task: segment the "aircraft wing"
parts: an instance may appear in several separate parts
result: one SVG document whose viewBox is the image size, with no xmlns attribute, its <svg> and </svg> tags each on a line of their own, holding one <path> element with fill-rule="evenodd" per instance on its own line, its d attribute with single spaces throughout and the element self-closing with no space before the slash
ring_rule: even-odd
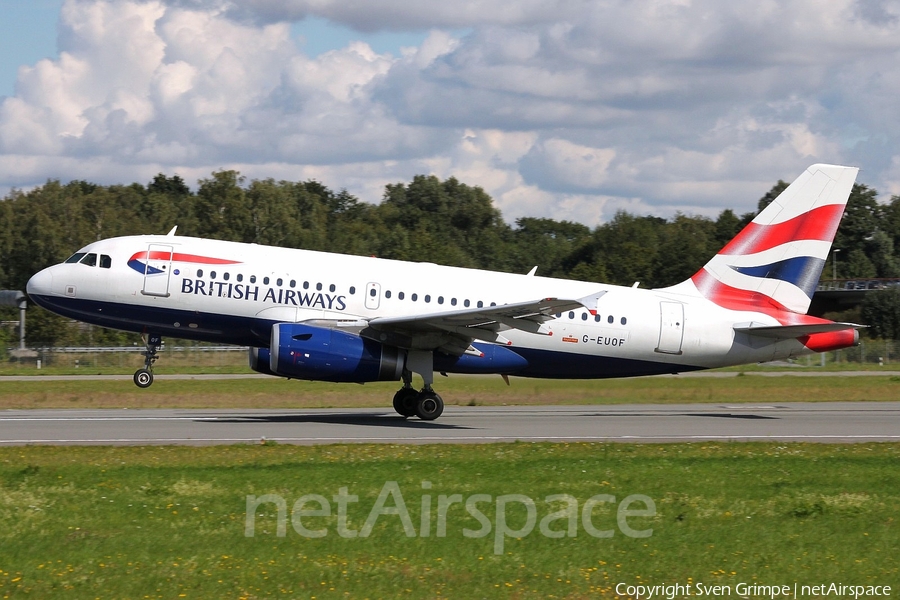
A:
<svg viewBox="0 0 900 600">
<path fill-rule="evenodd" d="M 451 354 L 460 354 L 467 351 L 472 341 L 479 340 L 505 344 L 511 343 L 500 333 L 512 329 L 547 335 L 551 333 L 545 322 L 557 313 L 587 308 L 596 313 L 596 302 L 606 291 L 577 300 L 552 298 L 495 306 L 398 317 L 380 317 L 372 319 L 359 334 L 364 337 L 401 347 L 428 350 L 441 350 Z"/>
<path fill-rule="evenodd" d="M 789 339 L 811 334 L 831 332 L 844 330 L 852 328 L 857 329 L 867 327 L 863 325 L 850 323 L 828 322 L 828 323 L 775 326 L 763 325 L 755 325 L 752 323 L 748 325 L 735 325 L 734 331 L 762 337 L 781 339 Z"/>
</svg>

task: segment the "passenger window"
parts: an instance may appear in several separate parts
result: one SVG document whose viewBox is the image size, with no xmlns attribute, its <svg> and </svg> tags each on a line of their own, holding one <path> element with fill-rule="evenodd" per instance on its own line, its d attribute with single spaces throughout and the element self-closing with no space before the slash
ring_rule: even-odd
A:
<svg viewBox="0 0 900 600">
<path fill-rule="evenodd" d="M 443 296 L 439 296 L 437 300 L 438 304 L 443 304 L 444 300 L 444 298 Z"/>
<path fill-rule="evenodd" d="M 470 306 L 470 302 L 467 298 L 465 301 L 464 299 L 464 305 L 465 307 L 469 307 Z"/>
<path fill-rule="evenodd" d="M 598 315 L 595 315 L 594 319 L 598 324 L 601 320 L 601 317 L 598 313 Z"/>
<path fill-rule="evenodd" d="M 419 296 L 415 293 L 414 292 L 411 296 L 411 300 L 414 302 L 417 301 L 418 297 Z"/>
<path fill-rule="evenodd" d="M 279 287 L 281 287 L 283 283 L 283 279 L 282 278 L 278 278 L 276 281 L 276 285 Z"/>
<path fill-rule="evenodd" d="M 198 269 L 197 272 L 197 276 L 198 278 L 203 277 L 203 271 L 202 269 Z"/>
<path fill-rule="evenodd" d="M 321 283 L 317 283 L 316 285 L 316 289 L 317 291 L 321 291 L 322 289 L 322 285 Z"/>
<path fill-rule="evenodd" d="M 95 253 L 90 253 L 85 255 L 83 259 L 80 261 L 81 263 L 92 267 L 96 266 L 97 256 Z"/>
<path fill-rule="evenodd" d="M 294 288 L 296 286 L 296 282 L 295 280 L 291 280 L 289 284 L 290 288 Z"/>
<path fill-rule="evenodd" d="M 331 291 L 332 293 L 336 291 L 336 287 L 334 284 L 330 284 L 329 289 L 330 293 Z M 401 294 L 401 298 L 402 300 L 402 296 Z"/>
<path fill-rule="evenodd" d="M 620 321 L 621 325 L 626 325 L 627 321 L 628 320 L 624 317 L 622 317 Z"/>
<path fill-rule="evenodd" d="M 571 311 L 568 313 L 568 317 L 571 321 L 571 319 L 574 319 L 574 313 L 575 312 Z"/>
<path fill-rule="evenodd" d="M 243 280 L 243 275 L 241 274 L 237 274 L 236 278 L 238 282 L 242 282 Z"/>
<path fill-rule="evenodd" d="M 100 267 L 103 268 L 107 269 L 111 268 L 111 257 L 107 255 L 101 255 L 100 258 Z"/>
<path fill-rule="evenodd" d="M 356 290 L 355 286 L 351 286 L 349 289 L 349 291 L 350 295 L 354 295 Z"/>
<path fill-rule="evenodd" d="M 399 292 L 398 295 L 398 299 L 400 300 L 404 300 L 405 296 L 404 292 Z"/>
<path fill-rule="evenodd" d="M 270 278 L 268 277 L 264 277 L 263 279 L 263 283 L 264 285 L 268 285 L 270 281 Z"/>
<path fill-rule="evenodd" d="M 452 298 L 451 301 L 451 305 L 456 306 L 457 304 L 457 300 L 456 298 Z"/>
<path fill-rule="evenodd" d="M 303 284 L 303 289 L 308 289 L 309 287 L 309 283 L 308 281 L 304 281 Z"/>
<path fill-rule="evenodd" d="M 614 317 L 611 315 L 609 315 L 607 321 L 610 325 L 611 324 L 614 322 Z"/>
<path fill-rule="evenodd" d="M 75 253 L 66 260 L 65 263 L 72 264 L 80 262 L 81 260 L 85 255 L 85 253 Z"/>
<path fill-rule="evenodd" d="M 256 277 L 255 275 L 251 275 L 249 280 L 251 284 L 255 284 L 256 282 Z"/>
<path fill-rule="evenodd" d="M 216 277 L 216 273 L 215 271 L 211 271 L 210 273 L 210 277 L 211 279 L 215 279 Z"/>
<path fill-rule="evenodd" d="M 588 313 L 582 313 L 582 320 L 585 321 L 588 319 Z"/>
<path fill-rule="evenodd" d="M 371 288 L 369 293 L 370 297 L 374 297 L 373 298 L 377 295 L 377 292 L 375 288 Z"/>
<path fill-rule="evenodd" d="M 226 272 L 223 275 L 223 279 L 226 281 L 228 281 L 230 277 L 230 273 Z"/>
<path fill-rule="evenodd" d="M 391 297 L 391 292 L 390 290 L 386 290 L 384 296 L 385 294 L 385 298 L 390 299 Z"/>
<path fill-rule="evenodd" d="M 424 300 L 426 303 L 430 303 L 431 299 L 431 296 L 426 294 L 424 298 Z"/>
<path fill-rule="evenodd" d="M 481 308 L 483 307 L 483 303 L 482 301 L 478 301 L 477 304 L 477 308 Z"/>
</svg>

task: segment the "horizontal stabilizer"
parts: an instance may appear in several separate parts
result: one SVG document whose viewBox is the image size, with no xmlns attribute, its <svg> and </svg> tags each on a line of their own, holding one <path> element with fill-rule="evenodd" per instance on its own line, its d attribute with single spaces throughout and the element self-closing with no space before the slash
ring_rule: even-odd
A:
<svg viewBox="0 0 900 600">
<path fill-rule="evenodd" d="M 864 325 L 849 323 L 828 322 L 824 323 L 776 326 L 748 324 L 735 325 L 734 331 L 762 337 L 782 339 L 789 339 L 812 334 L 840 331 L 848 329 L 857 329 L 867 327 Z"/>
</svg>

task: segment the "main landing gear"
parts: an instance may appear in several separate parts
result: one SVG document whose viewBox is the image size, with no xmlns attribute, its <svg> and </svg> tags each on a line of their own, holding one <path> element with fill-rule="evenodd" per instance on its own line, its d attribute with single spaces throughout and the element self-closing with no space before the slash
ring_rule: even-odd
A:
<svg viewBox="0 0 900 600">
<path fill-rule="evenodd" d="M 152 371 L 153 365 L 158 358 L 158 351 L 162 343 L 161 336 L 145 334 L 141 337 L 145 343 L 146 349 L 142 354 L 145 358 L 144 362 L 145 366 L 134 373 L 133 380 L 136 385 L 141 388 L 148 388 L 153 382 L 153 375 Z"/>
<path fill-rule="evenodd" d="M 417 416 L 421 419 L 429 421 L 437 419 L 442 414 L 444 406 L 442 398 L 432 389 L 430 382 L 426 381 L 425 385 L 421 391 L 416 391 L 412 386 L 412 372 L 404 369 L 402 376 L 403 382 L 403 387 L 395 393 L 393 400 L 393 406 L 396 412 L 405 417 Z"/>
</svg>

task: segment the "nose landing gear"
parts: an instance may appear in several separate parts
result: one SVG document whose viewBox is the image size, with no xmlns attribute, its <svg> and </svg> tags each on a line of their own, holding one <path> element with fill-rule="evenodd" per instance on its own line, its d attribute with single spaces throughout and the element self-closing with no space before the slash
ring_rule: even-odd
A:
<svg viewBox="0 0 900 600">
<path fill-rule="evenodd" d="M 162 343 L 161 336 L 157 335 L 144 334 L 142 338 L 147 349 L 142 353 L 145 358 L 144 367 L 135 372 L 133 378 L 135 385 L 141 388 L 148 388 L 153 382 L 153 375 L 152 371 L 153 365 L 158 358 L 158 351 Z"/>
</svg>

